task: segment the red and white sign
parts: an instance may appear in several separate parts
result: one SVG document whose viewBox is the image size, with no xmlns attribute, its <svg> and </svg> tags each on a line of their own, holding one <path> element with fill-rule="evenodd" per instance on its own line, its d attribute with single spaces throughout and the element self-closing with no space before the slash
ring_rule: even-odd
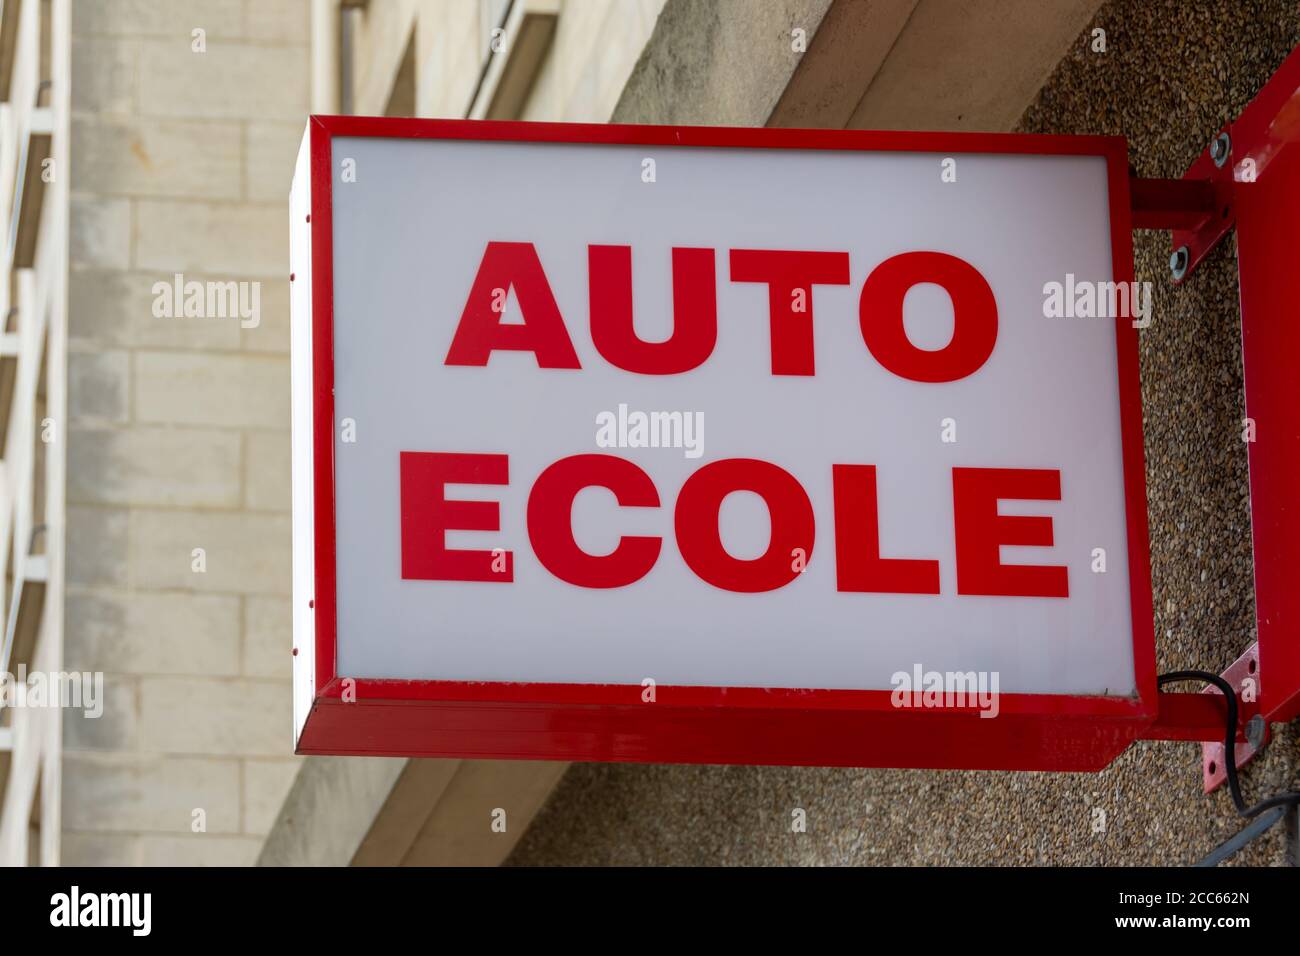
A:
<svg viewBox="0 0 1300 956">
<path fill-rule="evenodd" d="M 1128 318 L 1047 317 L 1049 287 L 1132 281 L 1125 144 L 1112 138 L 750 130 L 312 118 L 292 192 L 296 731 L 298 752 L 632 760 L 1091 769 L 1105 765 L 1155 717 L 1154 670 L 1135 332 Z M 985 697 L 926 697 L 931 674 L 974 678 Z"/>
</svg>

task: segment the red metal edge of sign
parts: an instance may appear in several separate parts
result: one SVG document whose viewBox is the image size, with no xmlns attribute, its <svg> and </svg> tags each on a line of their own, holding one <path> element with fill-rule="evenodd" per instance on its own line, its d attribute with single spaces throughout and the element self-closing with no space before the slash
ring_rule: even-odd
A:
<svg viewBox="0 0 1300 956">
<path fill-rule="evenodd" d="M 1300 639 L 1295 635 L 1300 618 L 1300 592 L 1290 580 L 1300 563 L 1300 510 L 1295 507 L 1296 488 L 1300 486 L 1300 395 L 1293 366 L 1300 344 L 1295 322 L 1294 252 L 1300 240 L 1300 50 L 1293 50 L 1238 117 L 1217 133 L 1227 136 L 1231 151 L 1220 166 L 1206 148 L 1184 175 L 1184 181 L 1205 183 L 1213 193 L 1214 204 L 1205 218 L 1188 229 L 1173 230 L 1173 248 L 1187 247 L 1190 256 L 1182 282 L 1234 225 L 1236 229 L 1246 421 L 1241 424 L 1253 431 L 1247 442 L 1258 650 L 1260 711 L 1268 722 L 1287 722 L 1300 716 Z"/>
<path fill-rule="evenodd" d="M 1002 693 L 998 717 L 986 720 L 972 710 L 909 711 L 892 707 L 889 691 L 658 686 L 654 703 L 643 703 L 641 685 L 556 684 L 444 681 L 355 680 L 355 700 L 344 701 L 344 675 L 336 674 L 336 576 L 335 572 L 332 229 L 332 136 L 640 145 L 663 147 L 761 148 L 1100 156 L 1107 161 L 1114 282 L 1134 280 L 1127 146 L 1122 137 L 643 126 L 315 116 L 310 119 L 313 375 L 315 685 L 297 753 L 318 754 L 950 768 L 1096 770 L 1104 768 L 1157 718 L 1157 703 L 1137 337 L 1130 318 L 1116 318 L 1116 327 L 1136 698 Z"/>
<path fill-rule="evenodd" d="M 1232 126 L 1231 182 L 1236 226 L 1246 415 L 1254 429 L 1248 449 L 1259 665 L 1260 707 L 1267 721 L 1286 722 L 1300 716 L 1300 592 L 1293 579 L 1300 564 L 1300 510 L 1295 503 L 1300 481 L 1300 393 L 1294 366 L 1300 346 L 1296 320 L 1295 252 L 1300 236 L 1300 51 L 1293 52 Z"/>
</svg>

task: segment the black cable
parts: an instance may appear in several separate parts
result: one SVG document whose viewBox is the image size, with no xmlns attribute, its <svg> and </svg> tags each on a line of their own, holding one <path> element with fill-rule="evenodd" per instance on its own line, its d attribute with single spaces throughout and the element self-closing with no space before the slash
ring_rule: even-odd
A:
<svg viewBox="0 0 1300 956">
<path fill-rule="evenodd" d="M 1227 680 L 1219 675 L 1197 670 L 1174 671 L 1157 677 L 1157 684 L 1162 687 L 1166 684 L 1194 680 L 1213 684 L 1224 696 L 1227 707 L 1227 722 L 1224 746 L 1224 770 L 1234 805 L 1241 816 L 1251 819 L 1271 807 L 1292 803 L 1300 803 L 1300 791 L 1288 791 L 1260 801 L 1252 806 L 1247 806 L 1241 792 L 1236 764 L 1235 751 L 1238 716 L 1238 706 L 1235 692 Z"/>
<path fill-rule="evenodd" d="M 1263 813 L 1227 840 L 1218 846 L 1205 857 L 1192 866 L 1198 868 L 1211 868 L 1228 859 L 1264 833 L 1284 817 L 1287 811 L 1283 808 L 1277 807 L 1270 813 Z"/>
<path fill-rule="evenodd" d="M 1217 674 L 1194 670 L 1186 670 L 1167 673 L 1157 677 L 1158 688 L 1168 684 L 1194 680 L 1209 683 L 1219 689 L 1227 704 L 1227 722 L 1224 748 L 1225 752 L 1224 765 L 1226 777 L 1232 799 L 1238 813 L 1245 816 L 1247 808 L 1240 787 L 1235 760 L 1235 748 L 1238 717 L 1238 706 L 1235 692 L 1227 680 Z"/>
</svg>

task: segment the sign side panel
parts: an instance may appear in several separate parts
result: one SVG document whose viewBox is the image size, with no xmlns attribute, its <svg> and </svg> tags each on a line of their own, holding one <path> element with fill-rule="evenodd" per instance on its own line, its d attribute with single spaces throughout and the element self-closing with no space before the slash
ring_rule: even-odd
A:
<svg viewBox="0 0 1300 956">
<path fill-rule="evenodd" d="M 293 277 L 290 286 L 291 337 L 291 473 L 292 495 L 292 580 L 293 702 L 295 746 L 300 739 L 314 698 L 314 612 L 312 607 L 314 570 L 314 519 L 312 425 L 313 403 L 312 338 L 312 249 L 310 159 L 311 128 L 309 124 L 299 149 L 290 196 L 290 267 Z"/>
</svg>

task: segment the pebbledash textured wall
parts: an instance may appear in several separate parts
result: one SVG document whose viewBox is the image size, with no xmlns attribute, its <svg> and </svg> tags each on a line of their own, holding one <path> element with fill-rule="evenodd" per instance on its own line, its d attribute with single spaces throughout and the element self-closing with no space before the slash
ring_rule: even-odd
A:
<svg viewBox="0 0 1300 956">
<path fill-rule="evenodd" d="M 569 770 L 510 858 L 511 865 L 610 864 L 1187 864 L 1240 827 L 1226 792 L 1201 793 L 1199 744 L 1139 742 L 1105 771 L 1097 775 L 581 764 Z M 1168 234 L 1136 233 L 1136 274 L 1154 285 L 1153 323 L 1140 336 L 1158 667 L 1221 670 L 1254 640 L 1251 552 L 1234 243 L 1230 236 L 1179 290 L 1168 285 Z M 1236 116 L 1300 39 L 1300 4 L 1296 0 L 1231 4 L 1123 0 L 1103 6 L 1024 115 L 1019 131 L 1127 135 L 1134 171 L 1148 177 L 1179 177 L 1222 123 Z M 1296 725 L 1274 727 L 1275 739 L 1243 776 L 1247 799 L 1297 785 L 1300 742 Z M 1279 865 L 1284 855 L 1282 826 L 1234 858 L 1235 864 Z M 790 833 L 793 808 L 807 811 L 807 833 Z M 1106 53 L 1090 50 L 1093 28 L 1105 30 Z M 1105 830 L 1094 831 L 1094 807 L 1105 811 Z"/>
</svg>

